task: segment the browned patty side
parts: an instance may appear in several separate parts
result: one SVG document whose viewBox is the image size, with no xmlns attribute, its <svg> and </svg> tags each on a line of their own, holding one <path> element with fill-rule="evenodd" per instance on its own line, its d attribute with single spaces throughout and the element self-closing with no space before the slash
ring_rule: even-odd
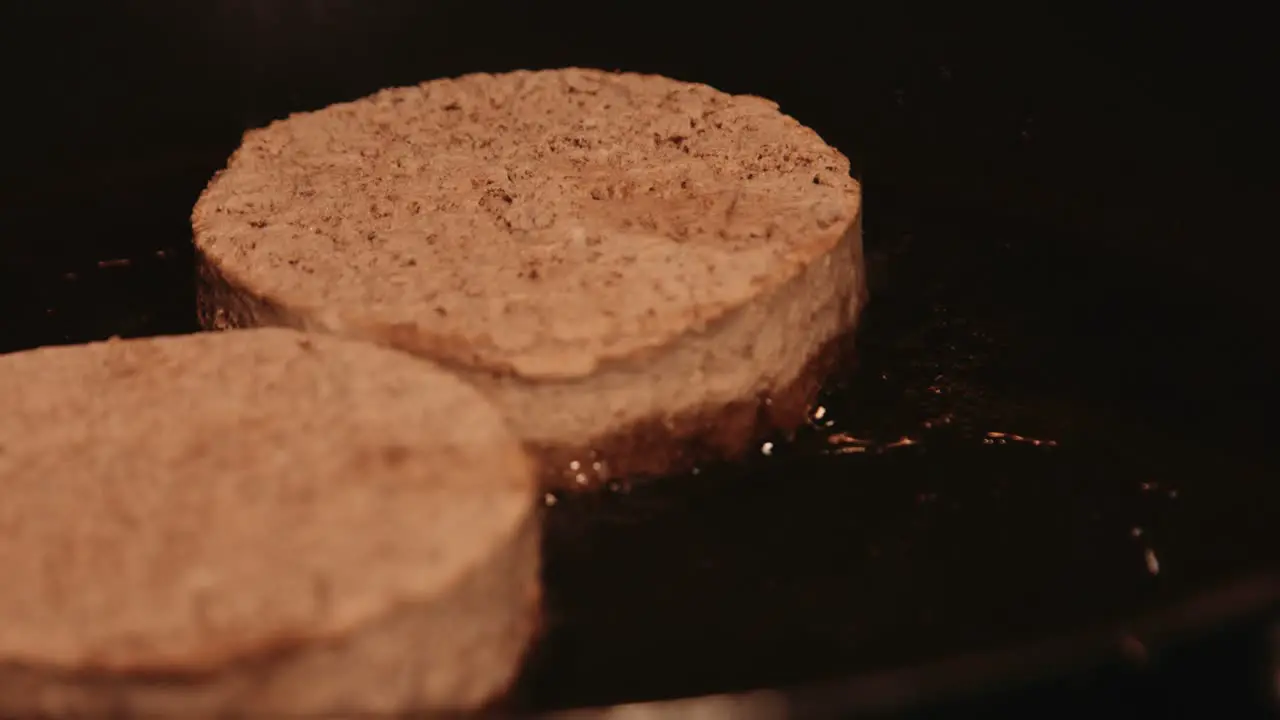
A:
<svg viewBox="0 0 1280 720">
<path fill-rule="evenodd" d="M 806 421 L 808 412 L 825 382 L 837 368 L 847 366 L 855 359 L 853 330 L 828 341 L 793 380 L 749 398 L 718 406 L 706 406 L 670 417 L 651 419 L 609 432 L 584 443 L 553 445 L 530 444 L 528 449 L 538 462 L 542 486 L 555 490 L 578 490 L 596 488 L 614 479 L 677 474 L 709 461 L 740 460 L 775 432 L 790 438 Z M 299 316 L 229 278 L 197 250 L 197 307 L 201 326 L 212 331 L 266 325 L 300 326 Z M 864 285 L 859 287 L 864 303 L 866 294 Z M 853 326 L 853 318 L 843 324 Z"/>
<path fill-rule="evenodd" d="M 778 433 L 789 439 L 807 422 L 809 411 L 824 385 L 836 369 L 848 367 L 855 358 L 852 332 L 827 342 L 793 381 L 750 398 L 724 405 L 703 407 L 694 412 L 638 423 L 592 440 L 590 453 L 585 456 L 581 448 L 573 446 L 530 446 L 529 451 L 539 461 L 541 483 L 551 489 L 576 490 L 596 487 L 618 478 L 649 477 L 687 472 L 704 463 L 741 460 L 760 446 L 762 442 Z M 610 458 L 608 465 L 598 464 L 596 458 Z"/>
</svg>

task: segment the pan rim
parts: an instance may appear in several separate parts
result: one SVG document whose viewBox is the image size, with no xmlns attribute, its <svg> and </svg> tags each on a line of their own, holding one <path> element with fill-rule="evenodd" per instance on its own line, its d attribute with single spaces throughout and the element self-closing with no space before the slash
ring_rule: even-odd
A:
<svg viewBox="0 0 1280 720">
<path fill-rule="evenodd" d="M 532 720 L 608 720 L 679 717 L 761 720 L 827 717 L 832 713 L 864 713 L 902 711 L 975 696 L 998 689 L 1014 689 L 1042 680 L 1119 660 L 1138 667 L 1165 648 L 1209 635 L 1217 628 L 1256 617 L 1265 617 L 1280 604 L 1280 572 L 1255 572 L 1142 616 L 1136 622 L 1110 622 L 1079 632 L 1060 631 L 1044 639 L 1009 645 L 990 651 L 951 655 L 919 665 L 835 677 L 789 686 L 670 699 L 549 711 L 526 716 Z"/>
</svg>

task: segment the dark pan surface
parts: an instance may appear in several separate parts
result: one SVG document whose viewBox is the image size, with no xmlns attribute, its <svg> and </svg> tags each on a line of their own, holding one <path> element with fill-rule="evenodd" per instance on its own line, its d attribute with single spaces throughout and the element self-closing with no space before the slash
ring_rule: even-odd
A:
<svg viewBox="0 0 1280 720">
<path fill-rule="evenodd" d="M 152 17 L 179 30 L 152 37 L 180 73 L 210 72 L 200 92 L 172 89 L 158 75 L 138 84 L 138 96 L 171 93 L 153 107 L 127 94 L 116 109 L 98 107 L 97 124 L 63 119 L 38 142 L 13 148 L 25 171 L 6 174 L 0 229 L 0 352 L 47 344 L 195 330 L 187 212 L 201 186 L 230 152 L 242 127 L 398 83 L 479 68 L 580 63 L 661 71 L 773 97 L 851 156 L 865 183 L 873 299 L 858 335 L 859 361 L 832 382 L 811 425 L 793 442 L 778 441 L 741 467 L 702 467 L 697 475 L 616 486 L 598 495 L 549 499 L 546 549 L 547 633 L 522 683 L 521 700 L 533 710 L 722 692 L 897 670 L 961 655 L 981 655 L 1099 628 L 1141 631 L 1145 617 L 1248 577 L 1272 577 L 1280 562 L 1280 468 L 1267 431 L 1276 400 L 1275 354 L 1263 337 L 1272 317 L 1261 256 L 1247 242 L 1273 190 L 1257 181 L 1261 149 L 1244 143 L 1225 118 L 1216 129 L 1132 93 L 1160 80 L 1103 71 L 1109 62 L 1059 48 L 1034 56 L 1037 38 L 956 45 L 947 29 L 883 32 L 847 47 L 733 56 L 667 60 L 589 40 L 533 50 L 510 34 L 479 48 L 457 39 L 438 63 L 413 58 L 410 10 L 359 12 L 337 1 L 316 21 L 330 34 L 361 23 L 384 32 L 346 63 L 303 78 L 245 52 L 222 64 L 231 42 L 217 37 L 218 14 L 196 42 L 194 17 Z M 307 53 L 259 28 L 254 52 Z M 149 67 L 144 44 L 113 60 L 117 69 Z M 842 78 L 809 85 L 793 80 L 817 66 Z M 278 22 L 296 29 L 306 16 Z"/>
<path fill-rule="evenodd" d="M 1276 563 L 1280 542 L 1276 467 L 1251 438 L 1214 431 L 1213 387 L 1182 385 L 1258 372 L 1205 337 L 1199 342 L 1171 341 L 1170 325 L 1186 322 L 1177 289 L 1150 284 L 1135 292 L 1131 268 L 1100 268 L 1086 252 L 1072 252 L 1046 229 L 949 211 L 928 212 L 869 186 L 874 210 L 867 232 L 874 268 L 885 275 L 859 333 L 860 361 L 829 388 L 811 425 L 792 443 L 780 441 L 742 467 L 705 467 L 696 475 L 614 487 L 599 495 L 552 498 L 547 509 L 548 632 L 524 682 L 530 707 L 581 706 L 739 690 L 901 667 L 957 654 L 991 651 L 1061 633 L 1125 623 Z M 7 317 L 24 317 L 27 344 L 193 330 L 189 254 L 176 227 L 170 249 L 121 264 L 69 266 L 65 274 L 28 277 Z M 1240 332 L 1224 309 L 1205 324 L 1227 339 Z M 1093 290 L 1083 298 L 1060 285 L 1063 277 L 1087 278 Z M 1203 374 L 1183 380 L 1177 370 L 1193 365 Z M 1161 359 L 1174 352 L 1191 354 L 1173 363 Z"/>
<path fill-rule="evenodd" d="M 1230 447 L 1214 429 L 1195 422 L 1197 394 L 1159 367 L 1166 352 L 1193 352 L 1206 372 L 1235 373 L 1244 369 L 1210 350 L 1165 345 L 1165 330 L 1185 308 L 1170 288 L 1127 289 L 1134 275 L 1090 269 L 1088 255 L 1046 254 L 1047 231 L 954 214 L 895 216 L 891 199 L 873 194 L 876 220 L 869 231 L 899 285 L 876 296 L 860 334 L 861 364 L 822 400 L 822 417 L 792 445 L 779 444 L 744 468 L 722 468 L 599 496 L 563 499 L 550 508 L 548 576 L 555 622 L 546 653 L 543 702 L 607 702 L 627 698 L 792 683 L 841 671 L 869 671 L 1039 639 L 1047 630 L 1118 625 L 1276 561 L 1280 543 L 1276 465 Z M 1078 297 L 1058 281 L 1078 274 L 1091 280 L 1095 299 Z"/>
</svg>

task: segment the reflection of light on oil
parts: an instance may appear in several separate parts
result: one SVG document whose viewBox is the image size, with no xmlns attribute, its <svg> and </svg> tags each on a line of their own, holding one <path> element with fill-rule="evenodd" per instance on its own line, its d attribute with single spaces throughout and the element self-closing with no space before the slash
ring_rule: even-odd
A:
<svg viewBox="0 0 1280 720">
<path fill-rule="evenodd" d="M 831 427 L 835 424 L 833 419 L 828 418 L 828 411 L 825 406 L 819 405 L 810 410 L 810 419 L 813 424 L 822 427 Z"/>
<path fill-rule="evenodd" d="M 1144 558 L 1148 572 L 1153 575 L 1158 575 L 1160 570 L 1159 562 L 1154 550 L 1150 548 L 1146 548 L 1144 551 Z"/>
<path fill-rule="evenodd" d="M 863 440 L 855 437 L 848 433 L 839 432 L 841 433 L 835 433 L 828 437 L 829 444 L 845 445 L 843 444 L 869 445 L 870 441 Z"/>
<path fill-rule="evenodd" d="M 587 461 L 576 459 L 570 461 L 564 466 L 563 477 L 580 486 L 586 486 L 605 482 L 610 479 L 607 464 L 601 461 Z M 594 450 L 591 455 L 596 456 Z"/>
<path fill-rule="evenodd" d="M 771 456 L 773 452 L 774 447 L 774 443 L 770 442 L 764 442 L 761 447 L 761 453 L 766 456 Z"/>
<path fill-rule="evenodd" d="M 865 453 L 869 451 L 877 452 L 920 444 L 918 440 L 904 436 L 895 441 L 880 443 L 870 440 L 858 438 L 848 433 L 840 432 L 828 436 L 827 442 L 832 445 L 837 446 L 828 451 L 834 454 L 846 454 Z"/>
<path fill-rule="evenodd" d="M 1025 443 L 1033 446 L 1056 447 L 1058 443 L 1053 440 L 1044 440 L 1032 438 L 1011 433 L 991 431 L 986 433 L 984 440 L 984 444 L 1005 444 L 1009 442 Z"/>
<path fill-rule="evenodd" d="M 1159 574 L 1160 570 L 1160 565 L 1159 560 L 1153 548 L 1148 546 L 1143 548 L 1143 553 L 1144 563 L 1149 574 L 1154 576 Z M 1142 527 L 1135 526 L 1130 531 L 1130 536 L 1136 539 L 1142 537 L 1145 533 Z"/>
<path fill-rule="evenodd" d="M 847 454 L 862 453 L 866 452 L 871 442 L 854 437 L 848 433 L 841 432 L 830 435 L 827 439 L 827 443 L 837 446 L 831 452 L 838 454 Z"/>
<path fill-rule="evenodd" d="M 546 493 L 543 498 L 545 506 L 550 507 L 556 505 L 559 499 L 552 493 Z"/>
</svg>

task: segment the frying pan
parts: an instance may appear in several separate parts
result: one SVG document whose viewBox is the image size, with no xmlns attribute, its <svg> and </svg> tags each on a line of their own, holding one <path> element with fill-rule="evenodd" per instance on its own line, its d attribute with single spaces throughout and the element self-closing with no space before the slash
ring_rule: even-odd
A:
<svg viewBox="0 0 1280 720">
<path fill-rule="evenodd" d="M 1280 467 L 1266 427 L 1276 399 L 1276 351 L 1265 341 L 1274 304 L 1266 258 L 1268 204 L 1276 199 L 1266 132 L 1264 37 L 1246 19 L 1085 15 L 1081 10 L 1025 8 L 986 18 L 969 8 L 916 16 L 908 8 L 856 7 L 837 24 L 826 5 L 802 4 L 694 6 L 318 0 L 214 0 L 204 3 L 102 3 L 75 9 L 27 3 L 4 22 L 10 140 L 0 182 L 0 351 L 105 338 L 195 331 L 188 209 L 248 127 L 390 86 L 472 71 L 579 65 L 655 72 L 773 98 L 849 156 L 866 190 L 865 228 L 873 297 L 859 332 L 857 365 L 841 369 L 795 440 L 775 439 L 747 462 L 557 499 L 546 511 L 547 630 L 514 694 L 514 712 L 595 716 L 764 717 L 1081 708 L 1129 701 L 1153 711 L 1199 703 L 1274 711 L 1275 657 L 1269 646 L 1280 590 Z"/>
</svg>

